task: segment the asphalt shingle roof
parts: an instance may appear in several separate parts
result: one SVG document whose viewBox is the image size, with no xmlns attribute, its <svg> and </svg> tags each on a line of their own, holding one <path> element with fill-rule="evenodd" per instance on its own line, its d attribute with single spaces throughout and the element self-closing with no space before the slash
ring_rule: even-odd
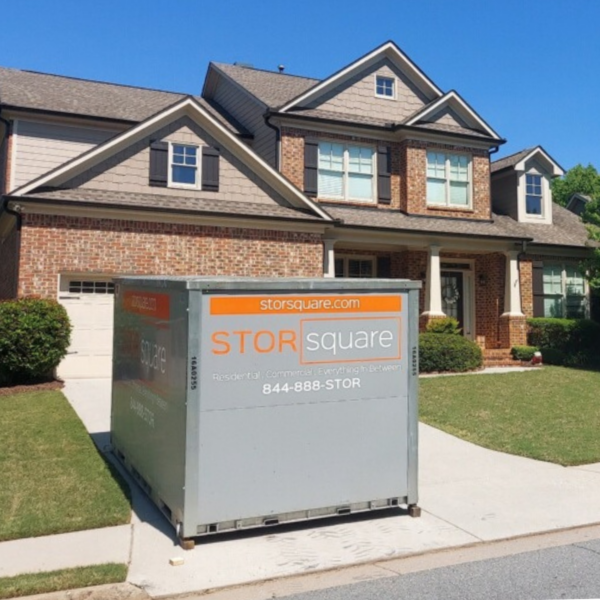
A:
<svg viewBox="0 0 600 600">
<path fill-rule="evenodd" d="M 318 79 L 303 77 L 276 72 L 220 63 L 212 63 L 217 68 L 244 87 L 248 91 L 270 108 L 274 109 L 284 105 L 291 100 L 309 89 L 318 83 Z"/>
<path fill-rule="evenodd" d="M 506 168 L 515 166 L 519 162 L 526 156 L 532 152 L 534 148 L 525 149 L 492 162 L 490 167 L 492 173 Z"/>
<path fill-rule="evenodd" d="M 464 235 L 482 237 L 513 238 L 517 240 L 527 239 L 534 243 L 548 245 L 557 245 L 586 247 L 588 237 L 586 228 L 578 217 L 562 207 L 555 204 L 553 208 L 553 225 L 520 223 L 508 216 L 493 214 L 491 222 L 466 219 L 429 218 L 407 215 L 396 210 L 375 208 L 349 207 L 337 205 L 327 205 L 326 209 L 330 215 L 343 221 L 344 225 L 383 229 L 398 230 L 419 233 L 434 233 Z"/>
<path fill-rule="evenodd" d="M 120 121 L 140 122 L 176 103 L 188 95 L 184 94 L 81 79 L 49 74 L 0 67 L 0 104 L 23 109 L 39 110 Z M 233 133 L 247 134 L 247 131 L 231 118 L 227 118 L 211 104 L 200 97 L 196 97 L 202 106 Z"/>
<path fill-rule="evenodd" d="M 279 219 L 321 221 L 322 219 L 314 214 L 275 204 L 243 202 L 204 199 L 195 197 L 182 197 L 165 194 L 151 194 L 111 191 L 87 188 L 77 188 L 73 189 L 60 189 L 38 190 L 31 194 L 22 197 L 23 201 L 29 198 L 36 200 L 56 200 L 67 203 L 78 203 L 82 202 L 108 206 L 118 206 L 140 210 L 149 209 L 166 209 L 170 212 L 208 213 L 239 216 L 273 218 Z"/>
</svg>

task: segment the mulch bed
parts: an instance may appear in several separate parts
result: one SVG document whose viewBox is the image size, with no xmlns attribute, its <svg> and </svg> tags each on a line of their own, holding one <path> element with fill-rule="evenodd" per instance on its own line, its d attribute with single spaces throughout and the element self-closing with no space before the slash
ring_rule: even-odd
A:
<svg viewBox="0 0 600 600">
<path fill-rule="evenodd" d="M 40 391 L 58 390 L 64 388 L 64 382 L 57 380 L 48 381 L 29 385 L 17 385 L 4 387 L 0 387 L 0 396 L 6 396 L 20 393 L 24 393 Z"/>
</svg>

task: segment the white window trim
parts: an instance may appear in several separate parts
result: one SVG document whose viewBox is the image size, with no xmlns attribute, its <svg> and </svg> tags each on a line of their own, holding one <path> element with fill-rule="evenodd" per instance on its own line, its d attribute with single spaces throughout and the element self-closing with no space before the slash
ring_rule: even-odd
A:
<svg viewBox="0 0 600 600">
<path fill-rule="evenodd" d="M 566 313 L 567 309 L 566 303 L 567 299 L 567 267 L 572 267 L 577 268 L 577 265 L 570 263 L 562 263 L 553 261 L 544 262 L 544 266 L 556 266 L 561 268 L 561 302 L 562 314 L 559 318 L 563 318 L 567 319 L 573 317 L 568 317 Z M 584 286 L 584 318 L 590 318 L 590 291 L 587 279 L 582 275 Z M 546 294 L 544 289 L 544 298 L 558 296 L 558 294 Z"/>
<path fill-rule="evenodd" d="M 201 189 L 201 164 L 202 150 L 200 145 L 193 144 L 174 141 L 175 142 L 169 142 L 168 157 L 168 187 L 173 188 L 190 189 L 194 189 L 196 190 Z M 174 182 L 172 179 L 173 155 L 173 146 L 183 146 L 196 148 L 196 158 L 197 162 L 196 167 L 196 184 L 189 184 L 178 182 Z"/>
<path fill-rule="evenodd" d="M 372 278 L 377 278 L 377 260 L 375 256 L 371 255 L 338 254 L 336 253 L 334 257 L 334 270 L 335 268 L 335 261 L 340 260 L 344 260 L 344 273 L 343 277 L 348 279 L 348 261 L 351 260 L 370 261 L 372 264 Z"/>
<path fill-rule="evenodd" d="M 388 76 L 384 75 L 376 74 L 374 80 L 374 87 L 375 97 L 388 100 L 396 100 L 397 96 L 397 78 L 393 76 Z M 384 79 L 392 81 L 392 96 L 388 96 L 383 94 L 378 93 L 377 88 L 377 82 L 378 78 Z"/>
<path fill-rule="evenodd" d="M 332 200 L 342 202 L 370 204 L 376 204 L 378 199 L 377 180 L 377 149 L 372 144 L 358 142 L 348 142 L 337 139 L 319 139 L 318 153 L 317 160 L 319 161 L 320 143 L 332 143 L 344 146 L 343 185 L 343 196 L 330 196 L 322 193 L 318 190 L 318 198 Z M 348 196 L 348 189 L 349 155 L 346 149 L 350 146 L 357 146 L 371 149 L 372 163 L 373 170 L 372 175 L 372 190 L 373 194 L 371 199 L 355 198 Z M 317 179 L 319 174 L 320 168 L 317 166 Z"/>
<path fill-rule="evenodd" d="M 536 169 L 529 169 L 519 173 L 517 188 L 518 212 L 520 222 L 524 222 L 544 224 L 552 224 L 552 200 L 550 184 L 550 180 L 548 176 Z M 542 193 L 542 206 L 540 215 L 531 214 L 527 213 L 526 206 L 526 192 L 527 188 L 526 179 L 526 175 L 537 175 L 541 177 Z"/>
<path fill-rule="evenodd" d="M 425 174 L 426 196 L 426 203 L 427 207 L 438 208 L 446 208 L 454 210 L 473 210 L 473 184 L 472 157 L 470 154 L 462 152 L 447 152 L 443 150 L 437 150 L 433 148 L 428 148 L 425 154 Z M 450 196 L 449 184 L 450 180 L 449 173 L 449 158 L 451 155 L 458 156 L 465 156 L 468 161 L 468 199 L 469 201 L 467 205 L 450 204 L 449 200 Z M 428 163 L 427 156 L 428 152 L 432 152 L 445 155 L 445 197 L 446 201 L 442 203 L 431 202 L 427 197 L 427 181 L 429 178 L 427 172 Z"/>
</svg>

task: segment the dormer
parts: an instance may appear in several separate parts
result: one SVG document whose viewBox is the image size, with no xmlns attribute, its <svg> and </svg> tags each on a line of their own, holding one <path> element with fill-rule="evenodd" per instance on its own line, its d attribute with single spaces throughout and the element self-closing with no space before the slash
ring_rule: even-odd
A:
<svg viewBox="0 0 600 600">
<path fill-rule="evenodd" d="M 527 223 L 552 224 L 552 196 L 550 183 L 553 178 L 564 174 L 564 169 L 540 146 L 526 149 L 493 162 L 491 168 L 492 207 L 495 213 L 508 215 L 520 222 Z"/>
</svg>

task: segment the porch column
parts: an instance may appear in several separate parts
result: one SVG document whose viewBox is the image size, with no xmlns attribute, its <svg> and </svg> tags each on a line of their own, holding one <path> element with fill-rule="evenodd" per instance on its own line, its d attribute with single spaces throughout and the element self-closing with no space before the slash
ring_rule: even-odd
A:
<svg viewBox="0 0 600 600">
<path fill-rule="evenodd" d="M 430 317 L 444 317 L 446 316 L 442 309 L 441 279 L 440 260 L 440 253 L 441 247 L 437 245 L 432 245 L 429 249 L 429 253 L 427 269 L 425 297 L 425 310 L 422 316 Z"/>
<path fill-rule="evenodd" d="M 323 276 L 326 278 L 335 278 L 335 262 L 334 247 L 335 239 L 325 238 L 323 241 Z"/>
<path fill-rule="evenodd" d="M 511 317 L 524 317 L 521 306 L 521 297 L 520 282 L 518 262 L 519 251 L 505 252 L 506 258 L 505 298 L 504 303 L 504 312 L 502 316 Z"/>
</svg>

